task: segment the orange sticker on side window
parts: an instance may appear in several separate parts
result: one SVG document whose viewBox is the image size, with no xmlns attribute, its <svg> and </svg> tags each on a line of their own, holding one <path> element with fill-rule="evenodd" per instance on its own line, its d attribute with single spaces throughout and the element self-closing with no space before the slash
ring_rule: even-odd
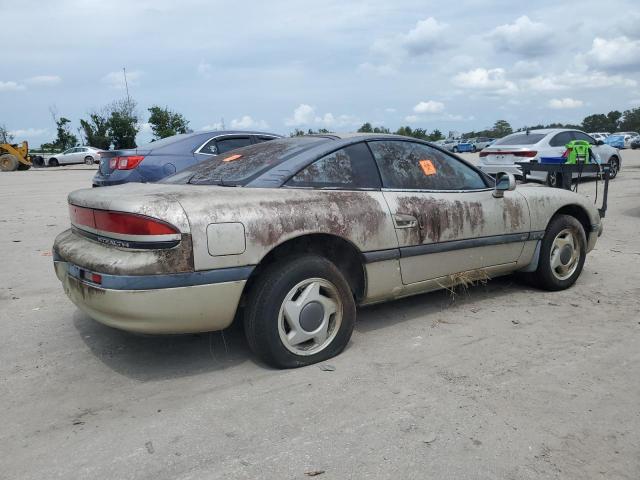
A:
<svg viewBox="0 0 640 480">
<path fill-rule="evenodd" d="M 237 160 L 241 158 L 243 156 L 240 154 L 234 154 L 236 155 L 232 155 L 223 159 L 224 162 L 228 162 Z"/>
<path fill-rule="evenodd" d="M 420 166 L 425 176 L 429 176 L 434 175 L 437 173 L 436 168 L 432 161 L 427 159 L 423 159 L 419 161 Z"/>
</svg>

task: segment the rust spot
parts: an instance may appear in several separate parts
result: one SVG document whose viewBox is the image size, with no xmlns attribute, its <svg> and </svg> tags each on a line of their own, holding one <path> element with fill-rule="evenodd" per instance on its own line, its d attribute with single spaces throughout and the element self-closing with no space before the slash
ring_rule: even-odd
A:
<svg viewBox="0 0 640 480">
<path fill-rule="evenodd" d="M 452 201 L 430 197 L 407 196 L 398 199 L 398 213 L 409 214 L 418 217 L 420 229 L 408 229 L 404 230 L 405 239 L 407 244 L 416 244 L 461 238 L 467 228 L 472 233 L 483 227 L 485 221 L 482 203 L 456 200 Z"/>
<path fill-rule="evenodd" d="M 503 200 L 504 205 L 503 206 L 502 215 L 505 227 L 513 231 L 519 229 L 525 222 L 523 207 L 523 204 L 512 199 L 504 197 Z"/>
<path fill-rule="evenodd" d="M 247 235 L 250 240 L 267 247 L 277 245 L 283 239 L 291 236 L 297 232 L 333 234 L 359 244 L 366 244 L 368 239 L 377 235 L 382 228 L 386 219 L 386 213 L 376 199 L 366 192 L 316 192 L 312 199 L 306 195 L 288 196 L 282 199 L 260 201 L 256 204 L 242 206 L 245 217 L 251 219 L 247 224 Z"/>
</svg>

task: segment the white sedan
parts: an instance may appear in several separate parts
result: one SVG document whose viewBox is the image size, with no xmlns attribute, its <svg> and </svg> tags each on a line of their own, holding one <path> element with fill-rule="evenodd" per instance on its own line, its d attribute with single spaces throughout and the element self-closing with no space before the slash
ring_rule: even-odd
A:
<svg viewBox="0 0 640 480">
<path fill-rule="evenodd" d="M 102 150 L 89 146 L 78 146 L 69 149 L 59 154 L 52 155 L 47 159 L 45 161 L 46 166 L 55 167 L 60 165 L 84 163 L 88 165 L 91 165 L 100 161 L 100 153 Z"/>
<path fill-rule="evenodd" d="M 517 132 L 502 138 L 480 152 L 480 159 L 479 168 L 484 172 L 493 176 L 501 172 L 507 172 L 517 176 L 522 176 L 522 171 L 516 162 L 527 162 L 536 161 L 540 162 L 542 157 L 562 157 L 566 149 L 566 145 L 573 140 L 585 140 L 591 144 L 591 150 L 598 164 L 610 163 L 610 178 L 615 178 L 621 166 L 621 159 L 618 150 L 578 130 L 564 129 L 539 129 L 523 132 Z M 543 172 L 533 172 L 528 178 L 545 182 L 552 186 L 556 186 L 556 175 Z"/>
</svg>

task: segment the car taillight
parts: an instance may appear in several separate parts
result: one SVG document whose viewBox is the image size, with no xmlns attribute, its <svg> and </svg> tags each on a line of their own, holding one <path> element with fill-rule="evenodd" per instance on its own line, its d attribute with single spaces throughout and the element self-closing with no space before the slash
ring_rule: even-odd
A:
<svg viewBox="0 0 640 480">
<path fill-rule="evenodd" d="M 479 154 L 480 157 L 484 157 L 488 156 L 490 152 L 483 151 L 482 150 Z"/>
<path fill-rule="evenodd" d="M 143 156 L 121 156 L 117 157 L 112 157 L 110 160 L 110 168 L 113 170 L 128 170 L 136 168 L 141 162 L 145 157 Z"/>
<path fill-rule="evenodd" d="M 69 204 L 71 223 L 78 228 L 100 235 L 122 239 L 152 241 L 180 240 L 180 233 L 177 228 L 163 221 L 139 214 L 93 209 Z"/>
<path fill-rule="evenodd" d="M 532 158 L 536 156 L 538 152 L 536 151 L 492 151 L 486 152 L 488 151 L 483 151 L 478 155 L 481 157 L 485 157 L 489 155 L 512 155 L 518 157 L 523 157 Z"/>
</svg>

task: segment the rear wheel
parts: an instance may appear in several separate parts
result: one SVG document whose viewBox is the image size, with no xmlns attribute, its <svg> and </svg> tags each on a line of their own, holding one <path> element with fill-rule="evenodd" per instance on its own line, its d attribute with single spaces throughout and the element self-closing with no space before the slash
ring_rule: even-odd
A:
<svg viewBox="0 0 640 480">
<path fill-rule="evenodd" d="M 19 161 L 14 155 L 10 154 L 4 154 L 0 156 L 0 171 L 6 172 L 13 171 L 17 170 L 19 165 Z"/>
<path fill-rule="evenodd" d="M 259 275 L 249 294 L 244 321 L 247 340 L 253 352 L 265 362 L 278 368 L 290 368 L 303 366 L 323 361 L 340 353 L 348 343 L 353 330 L 356 313 L 355 303 L 349 284 L 336 266 L 325 258 L 313 254 L 291 258 L 287 261 L 272 265 Z"/>
<path fill-rule="evenodd" d="M 53 167 L 58 167 L 59 165 L 59 163 L 57 159 L 53 158 L 49 160 L 48 165 L 48 166 Z"/>
<path fill-rule="evenodd" d="M 586 257 L 586 235 L 582 224 L 574 217 L 567 215 L 556 215 L 550 222 L 543 237 L 536 271 L 530 277 L 538 287 L 551 291 L 567 289 L 573 285 L 581 273 Z"/>
<path fill-rule="evenodd" d="M 614 179 L 617 175 L 619 171 L 619 159 L 616 157 L 611 157 L 609 160 L 610 169 L 609 173 L 609 177 L 610 179 Z"/>
<path fill-rule="evenodd" d="M 458 149 L 457 147 L 453 147 L 452 151 L 455 153 L 458 153 Z"/>
<path fill-rule="evenodd" d="M 560 179 L 560 175 L 558 173 L 554 172 L 549 172 L 547 176 L 547 182 L 546 180 L 547 185 L 554 188 L 559 186 Z"/>
<path fill-rule="evenodd" d="M 94 163 L 94 158 L 90 156 L 86 156 L 84 159 L 84 163 L 87 165 L 93 165 Z"/>
</svg>

